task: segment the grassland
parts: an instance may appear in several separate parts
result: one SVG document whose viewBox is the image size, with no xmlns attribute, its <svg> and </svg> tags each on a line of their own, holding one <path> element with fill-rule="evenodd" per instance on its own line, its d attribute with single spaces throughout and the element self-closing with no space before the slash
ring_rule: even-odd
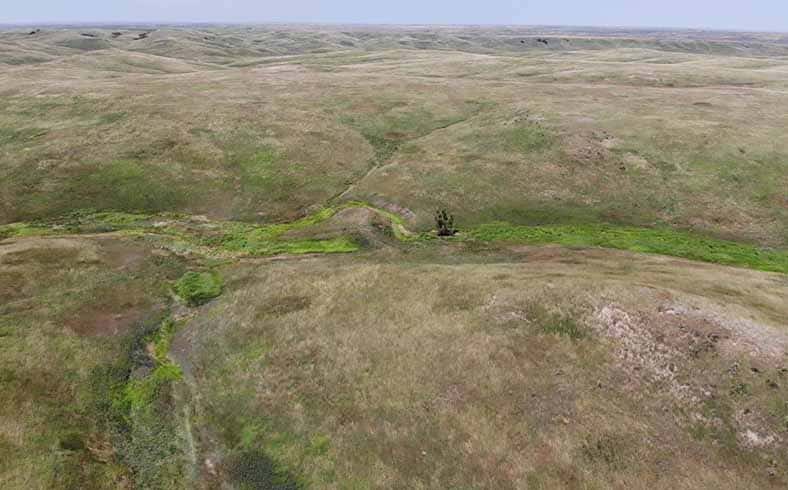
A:
<svg viewBox="0 0 788 490">
<path fill-rule="evenodd" d="M 788 484 L 788 145 L 788 37 L 774 34 L 527 28 L 438 28 L 335 26 L 185 27 L 0 29 L 0 393 L 0 487 L 12 489 L 194 488 L 333 489 L 396 488 L 584 489 L 785 488 Z M 435 237 L 433 213 L 443 207 L 457 217 L 457 236 Z"/>
<path fill-rule="evenodd" d="M 466 32 L 467 43 L 458 43 L 456 32 L 428 36 L 386 31 L 367 38 L 382 45 L 373 50 L 331 49 L 346 36 L 368 37 L 354 31 L 293 31 L 281 38 L 292 48 L 256 58 L 238 45 L 268 46 L 274 33 L 264 29 L 245 32 L 160 29 L 141 41 L 131 30 L 114 39 L 104 30 L 94 34 L 110 38 L 111 49 L 85 52 L 62 47 L 62 39 L 81 35 L 73 30 L 51 30 L 32 36 L 14 31 L 2 33 L 7 54 L 33 47 L 56 58 L 53 62 L 12 65 L 2 73 L 0 220 L 6 223 L 54 217 L 83 208 L 132 212 L 173 211 L 261 223 L 292 221 L 338 198 L 408 208 L 417 230 L 428 230 L 435 207 L 449 207 L 467 227 L 500 220 L 521 224 L 552 224 L 554 220 L 677 227 L 724 238 L 783 248 L 788 244 L 785 156 L 785 64 L 767 50 L 740 53 L 716 52 L 708 44 L 682 52 L 660 49 L 660 40 L 638 38 L 641 46 L 620 47 L 621 33 L 590 49 L 561 45 L 534 50 L 527 32 Z M 388 43 L 392 36 L 457 42 L 413 51 Z M 514 41 L 508 49 L 477 49 L 490 37 Z M 121 72 L 105 64 L 133 56 L 137 63 Z M 145 65 L 174 64 L 173 69 L 153 74 Z M 240 58 L 259 59 L 264 64 L 231 67 Z M 763 40 L 761 44 L 782 50 L 780 42 Z M 293 52 L 311 47 L 322 53 Z"/>
</svg>

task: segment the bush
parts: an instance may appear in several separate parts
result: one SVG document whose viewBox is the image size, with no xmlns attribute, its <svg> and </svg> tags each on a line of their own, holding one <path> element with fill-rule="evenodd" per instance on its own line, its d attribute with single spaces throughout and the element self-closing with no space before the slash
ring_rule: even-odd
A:
<svg viewBox="0 0 788 490">
<path fill-rule="evenodd" d="M 454 236 L 457 232 L 454 226 L 454 217 L 448 213 L 445 209 L 436 211 L 435 217 L 438 236 Z"/>
<path fill-rule="evenodd" d="M 212 272 L 197 272 L 191 271 L 183 275 L 175 284 L 174 289 L 175 293 L 188 304 L 191 306 L 199 306 L 220 295 L 223 289 L 223 282 L 218 273 Z"/>
</svg>

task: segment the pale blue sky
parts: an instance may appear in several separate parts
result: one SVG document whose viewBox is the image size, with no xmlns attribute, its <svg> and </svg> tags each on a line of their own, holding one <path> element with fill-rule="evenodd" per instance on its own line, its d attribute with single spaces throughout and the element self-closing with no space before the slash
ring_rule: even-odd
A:
<svg viewBox="0 0 788 490">
<path fill-rule="evenodd" d="M 189 22 L 297 22 L 427 24 L 497 24 L 697 27 L 748 30 L 763 30 L 788 31 L 788 0 L 463 0 L 235 0 L 0 0 L 0 23 L 25 22 Z"/>
</svg>

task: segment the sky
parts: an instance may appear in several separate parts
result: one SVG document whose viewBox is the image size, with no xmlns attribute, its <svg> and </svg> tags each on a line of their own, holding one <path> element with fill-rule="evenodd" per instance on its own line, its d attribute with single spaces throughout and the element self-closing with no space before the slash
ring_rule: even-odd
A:
<svg viewBox="0 0 788 490">
<path fill-rule="evenodd" d="M 788 0 L 482 0 L 182 0 L 0 0 L 0 23 L 181 22 L 241 22 L 246 23 L 287 22 L 400 24 L 474 24 L 679 27 L 746 30 L 788 31 Z"/>
</svg>

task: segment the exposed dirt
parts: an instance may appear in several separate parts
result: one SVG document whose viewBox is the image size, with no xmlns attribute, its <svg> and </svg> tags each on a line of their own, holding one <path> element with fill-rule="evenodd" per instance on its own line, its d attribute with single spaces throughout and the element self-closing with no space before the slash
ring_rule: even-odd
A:
<svg viewBox="0 0 788 490">
<path fill-rule="evenodd" d="M 98 307 L 94 308 L 86 308 L 75 313 L 72 317 L 65 321 L 65 326 L 79 336 L 94 337 L 114 336 L 127 334 L 132 330 L 133 326 L 143 319 L 149 311 L 143 307 L 135 305 L 125 310 L 111 308 L 103 309 Z"/>
<path fill-rule="evenodd" d="M 788 334 L 781 325 L 768 324 L 741 316 L 735 306 L 716 303 L 706 299 L 683 295 L 681 301 L 668 291 L 649 288 L 633 288 L 622 296 L 620 301 L 600 304 L 591 317 L 591 326 L 600 334 L 612 340 L 614 358 L 620 371 L 622 388 L 638 399 L 651 397 L 653 393 L 666 393 L 689 414 L 689 424 L 703 431 L 730 432 L 738 448 L 782 451 L 785 420 L 776 415 L 766 393 L 779 393 L 785 371 Z M 734 416 L 726 416 L 724 411 L 707 407 L 730 406 Z M 656 309 L 648 298 L 659 298 Z M 668 401 L 661 399 L 663 406 Z"/>
<path fill-rule="evenodd" d="M 101 239 L 97 242 L 101 244 L 101 255 L 102 261 L 113 268 L 122 269 L 133 269 L 139 267 L 145 260 L 150 255 L 151 251 L 137 244 L 131 243 L 124 241 L 108 239 Z"/>
<path fill-rule="evenodd" d="M 116 238 L 80 237 L 29 237 L 6 241 L 0 248 L 0 293 L 4 301 L 18 301 L 20 307 L 30 308 L 36 306 L 32 299 L 44 288 L 48 288 L 62 270 L 69 270 L 76 274 L 89 270 L 105 270 L 109 268 L 124 274 L 138 273 L 151 253 L 146 247 L 138 243 Z M 146 316 L 161 309 L 161 305 L 152 304 L 149 291 L 145 291 L 139 282 L 123 281 L 93 288 L 68 290 L 64 294 L 73 295 L 74 308 L 61 314 L 60 320 L 65 328 L 79 336 L 94 337 L 124 335 Z"/>
<path fill-rule="evenodd" d="M 96 245 L 90 243 L 83 239 L 72 238 L 30 237 L 13 240 L 9 240 L 0 245 L 0 265 L 11 266 L 16 266 L 33 264 L 45 266 L 60 262 L 78 263 L 82 264 L 99 262 L 99 257 Z"/>
</svg>

